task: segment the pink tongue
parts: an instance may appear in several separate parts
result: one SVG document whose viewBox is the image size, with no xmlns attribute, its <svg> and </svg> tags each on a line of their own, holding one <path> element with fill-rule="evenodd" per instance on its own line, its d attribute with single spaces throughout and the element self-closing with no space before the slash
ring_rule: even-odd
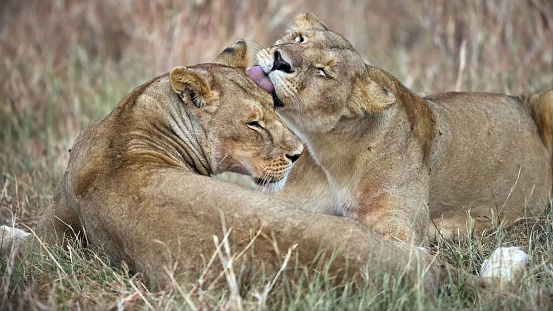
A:
<svg viewBox="0 0 553 311">
<path fill-rule="evenodd" d="M 274 92 L 274 87 L 267 75 L 263 71 L 260 66 L 255 66 L 247 70 L 247 75 L 259 86 L 263 89 L 270 93 Z"/>
</svg>

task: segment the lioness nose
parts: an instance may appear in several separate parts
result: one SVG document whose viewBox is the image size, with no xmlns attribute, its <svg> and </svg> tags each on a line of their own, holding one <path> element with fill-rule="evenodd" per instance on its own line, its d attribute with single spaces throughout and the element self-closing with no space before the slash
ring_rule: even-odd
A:
<svg viewBox="0 0 553 311">
<path fill-rule="evenodd" d="M 283 71 L 287 73 L 292 73 L 293 71 L 290 64 L 285 61 L 282 57 L 281 53 L 277 50 L 274 54 L 274 62 L 271 71 L 278 70 Z"/>
<path fill-rule="evenodd" d="M 292 164 L 293 163 L 300 158 L 300 157 L 302 153 L 301 151 L 298 153 L 290 154 L 286 154 L 286 157 L 291 160 Z"/>
</svg>

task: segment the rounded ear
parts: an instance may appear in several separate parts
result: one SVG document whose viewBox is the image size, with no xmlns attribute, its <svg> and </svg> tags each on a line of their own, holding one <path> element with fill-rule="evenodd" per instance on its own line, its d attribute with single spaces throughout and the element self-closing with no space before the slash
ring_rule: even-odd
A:
<svg viewBox="0 0 553 311">
<path fill-rule="evenodd" d="M 295 23 L 296 23 L 295 28 L 297 30 L 322 30 L 326 31 L 329 29 L 326 25 L 318 16 L 313 13 L 301 13 L 296 16 Z"/>
<path fill-rule="evenodd" d="M 214 107 L 218 101 L 218 97 L 217 93 L 213 92 L 206 80 L 198 73 L 188 68 L 181 66 L 172 69 L 169 76 L 170 85 L 174 92 L 178 94 L 184 102 L 187 102 L 187 97 L 197 107 L 203 109 L 209 107 Z"/>
<path fill-rule="evenodd" d="M 248 65 L 248 48 L 246 42 L 243 40 L 239 40 L 234 44 L 224 49 L 217 57 L 214 62 L 220 64 L 232 67 L 241 68 L 245 69 Z"/>
<path fill-rule="evenodd" d="M 396 102 L 396 96 L 388 89 L 382 86 L 371 80 L 370 82 L 365 84 L 368 91 L 373 102 L 371 103 L 369 108 L 378 112 L 384 111 L 386 109 Z"/>
<path fill-rule="evenodd" d="M 396 102 L 397 98 L 390 90 L 380 85 L 371 79 L 368 78 L 364 80 L 358 79 L 354 82 L 355 84 L 351 97 L 352 103 L 358 103 L 354 106 L 354 113 L 378 113 L 382 112 Z"/>
</svg>

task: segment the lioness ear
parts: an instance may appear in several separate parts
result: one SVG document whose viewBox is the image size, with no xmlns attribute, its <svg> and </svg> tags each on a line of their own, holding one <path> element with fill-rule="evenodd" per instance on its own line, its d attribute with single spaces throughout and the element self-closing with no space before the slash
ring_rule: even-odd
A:
<svg viewBox="0 0 553 311">
<path fill-rule="evenodd" d="M 232 67 L 241 68 L 245 69 L 248 65 L 248 50 L 246 42 L 243 40 L 239 40 L 234 44 L 224 49 L 217 57 L 214 62 L 220 64 Z"/>
<path fill-rule="evenodd" d="M 189 98 L 195 106 L 202 109 L 214 105 L 217 101 L 218 97 L 216 93 L 212 91 L 206 80 L 201 75 L 194 71 L 185 67 L 179 66 L 170 71 L 169 78 L 171 87 L 175 93 L 179 94 L 179 95 L 184 102 L 187 102 L 187 98 Z"/>
<path fill-rule="evenodd" d="M 318 16 L 313 13 L 301 13 L 296 16 L 295 22 L 296 24 L 295 29 L 298 30 L 307 30 L 311 29 L 318 30 L 328 30 L 328 28 L 325 23 L 321 20 L 320 20 Z"/>
<path fill-rule="evenodd" d="M 391 91 L 386 88 L 381 86 L 371 79 L 364 80 L 366 81 L 358 80 L 355 82 L 356 86 L 352 94 L 353 102 L 359 103 L 356 108 L 366 113 L 378 113 L 382 112 L 396 102 L 396 96 Z M 361 111 L 357 111 L 358 114 Z"/>
<path fill-rule="evenodd" d="M 396 102 L 397 98 L 390 90 L 380 85 L 373 81 L 371 81 L 367 86 L 367 88 L 372 97 L 374 101 L 374 105 L 371 105 L 377 110 L 382 111 L 386 109 Z"/>
</svg>

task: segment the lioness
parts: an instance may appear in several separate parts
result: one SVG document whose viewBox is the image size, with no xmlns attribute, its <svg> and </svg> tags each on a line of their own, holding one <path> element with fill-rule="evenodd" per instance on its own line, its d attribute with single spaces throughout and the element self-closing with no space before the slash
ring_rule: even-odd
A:
<svg viewBox="0 0 553 311">
<path fill-rule="evenodd" d="M 246 272 L 253 267 L 264 268 L 268 276 L 280 270 L 281 254 L 298 244 L 291 260 L 301 267 L 310 267 L 321 258 L 320 250 L 340 251 L 329 273 L 345 276 L 347 259 L 351 278 L 355 271 L 376 275 L 382 271 L 401 273 L 414 284 L 424 278 L 429 289 L 437 290 L 440 279 L 449 279 L 442 266 L 432 265 L 432 257 L 415 249 L 400 247 L 373 234 L 364 226 L 350 219 L 303 211 L 295 205 L 278 198 L 250 190 L 209 176 L 226 170 L 252 175 L 262 184 L 277 188 L 281 187 L 292 164 L 302 152 L 302 145 L 298 139 L 274 113 L 272 97 L 246 76 L 247 46 L 241 41 L 222 52 L 213 63 L 177 68 L 140 86 L 127 96 L 107 117 L 90 125 L 80 134 L 70 152 L 70 161 L 51 204 L 44 213 L 35 231 L 37 239 L 27 238 L 23 243 L 24 254 L 36 253 L 44 249 L 41 244 L 60 243 L 77 235 L 84 236 L 90 247 L 101 248 L 114 260 L 126 262 L 133 272 L 141 272 L 152 288 L 164 285 L 177 278 L 211 269 L 205 275 L 213 280 L 222 269 L 220 264 L 209 265 L 207 261 L 216 251 L 213 237 L 228 235 L 230 245 L 241 251 L 252 245 L 253 255 L 232 258 L 236 269 Z M 3 251 L 10 250 L 9 244 L 28 234 L 21 230 L 2 226 L 0 230 L 0 243 Z"/>
<path fill-rule="evenodd" d="M 386 71 L 365 64 L 360 55 L 344 37 L 332 31 L 314 14 L 299 14 L 296 19 L 296 25 L 272 46 L 258 52 L 259 69 L 252 70 L 251 77 L 262 87 L 273 94 L 277 113 L 307 146 L 309 154 L 302 157 L 291 172 L 284 190 L 285 197 L 300 203 L 307 210 L 347 216 L 357 219 L 388 238 L 420 244 L 436 226 L 441 233 L 447 235 L 466 229 L 467 212 L 477 234 L 496 221 L 508 224 L 532 211 L 542 210 L 548 202 L 552 183 L 551 159 L 553 132 L 553 91 L 518 97 L 487 93 L 444 93 L 423 98 L 408 89 Z"/>
<path fill-rule="evenodd" d="M 243 40 L 235 45 L 225 49 L 213 63 L 187 67 L 176 67 L 170 73 L 158 77 L 133 90 L 107 117 L 91 124 L 79 136 L 70 151 L 70 162 L 52 202 L 37 225 L 36 234 L 44 242 L 51 242 L 65 234 L 68 238 L 85 230 L 87 242 L 94 246 L 100 246 L 115 259 L 128 261 L 136 271 L 150 272 L 160 252 L 154 252 L 150 244 L 154 238 L 169 244 L 169 239 L 179 239 L 175 232 L 164 232 L 169 218 L 186 226 L 184 218 L 195 217 L 201 225 L 203 204 L 243 204 L 236 190 L 222 181 L 215 181 L 207 176 L 228 171 L 250 175 L 263 184 L 276 189 L 281 189 L 293 163 L 303 151 L 303 144 L 274 113 L 272 99 L 245 75 L 247 63 L 247 46 Z M 196 215 L 183 215 L 184 211 L 198 209 Z M 220 197 L 228 191 L 228 197 Z M 199 240 L 193 243 L 207 243 Z"/>
</svg>

